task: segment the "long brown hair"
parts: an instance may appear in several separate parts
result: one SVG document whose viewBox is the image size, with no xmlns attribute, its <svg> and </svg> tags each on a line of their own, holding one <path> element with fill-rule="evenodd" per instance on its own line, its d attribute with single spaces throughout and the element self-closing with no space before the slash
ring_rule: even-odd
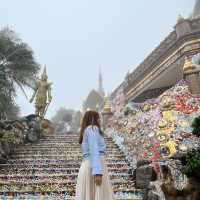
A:
<svg viewBox="0 0 200 200">
<path fill-rule="evenodd" d="M 91 126 L 95 125 L 99 128 L 100 134 L 103 135 L 103 130 L 102 132 L 101 127 L 99 121 L 100 117 L 98 112 L 94 111 L 87 111 L 84 115 L 84 117 L 83 117 L 80 131 L 79 144 L 82 144 L 84 134 L 84 130 L 90 125 L 93 125 Z"/>
</svg>

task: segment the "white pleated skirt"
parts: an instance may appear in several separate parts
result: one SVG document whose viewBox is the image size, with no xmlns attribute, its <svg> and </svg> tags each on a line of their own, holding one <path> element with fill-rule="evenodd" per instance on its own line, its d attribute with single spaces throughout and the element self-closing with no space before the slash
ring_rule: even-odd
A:
<svg viewBox="0 0 200 200">
<path fill-rule="evenodd" d="M 92 176 L 92 171 L 89 160 L 83 160 L 81 166 L 79 170 L 76 187 L 76 193 L 75 200 L 115 200 L 113 190 L 110 179 L 108 173 L 108 169 L 106 163 L 105 157 L 103 154 L 101 157 L 101 162 L 103 171 L 102 184 L 99 186 L 96 185 L 94 180 L 94 176 Z"/>
</svg>

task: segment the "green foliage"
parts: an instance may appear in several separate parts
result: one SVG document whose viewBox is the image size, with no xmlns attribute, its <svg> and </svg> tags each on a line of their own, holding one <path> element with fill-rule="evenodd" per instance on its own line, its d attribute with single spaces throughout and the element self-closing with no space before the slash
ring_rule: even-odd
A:
<svg viewBox="0 0 200 200">
<path fill-rule="evenodd" d="M 124 111 L 124 115 L 127 116 L 130 114 L 133 114 L 133 110 L 128 106 L 127 106 Z"/>
<path fill-rule="evenodd" d="M 16 120 L 19 116 L 20 110 L 19 106 L 15 104 L 11 104 L 8 108 L 6 112 L 7 118 L 10 120 Z"/>
<path fill-rule="evenodd" d="M 186 156 L 186 166 L 184 168 L 184 173 L 189 177 L 193 177 L 200 178 L 200 147 L 196 148 L 198 149 L 194 149 L 188 152 Z M 200 116 L 198 117 L 197 117 L 193 120 L 192 125 L 193 130 L 192 133 L 197 136 L 200 137 Z"/>
<path fill-rule="evenodd" d="M 0 112 L 1 114 L 0 119 L 3 118 L 8 117 L 8 110 L 10 113 L 10 108 L 13 108 L 13 111 L 16 111 L 14 104 L 14 99 L 16 95 L 16 91 L 17 85 L 23 91 L 24 86 L 29 86 L 29 81 L 34 79 L 39 70 L 39 66 L 34 59 L 33 52 L 27 44 L 21 41 L 14 31 L 7 28 L 3 28 L 5 29 L 0 30 L 0 89 L 1 87 L 0 94 Z"/>
<path fill-rule="evenodd" d="M 193 130 L 192 133 L 197 136 L 199 137 L 200 135 L 200 116 L 198 117 L 196 117 L 193 121 L 192 126 Z"/>
<path fill-rule="evenodd" d="M 188 152 L 186 156 L 186 165 L 184 169 L 184 173 L 189 177 L 199 177 L 200 179 L 200 146 L 198 149 L 194 149 Z"/>
</svg>

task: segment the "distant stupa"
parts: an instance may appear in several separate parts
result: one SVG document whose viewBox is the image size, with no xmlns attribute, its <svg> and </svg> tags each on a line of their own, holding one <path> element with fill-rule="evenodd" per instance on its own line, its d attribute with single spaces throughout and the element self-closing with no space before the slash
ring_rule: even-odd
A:
<svg viewBox="0 0 200 200">
<path fill-rule="evenodd" d="M 103 86 L 103 80 L 101 71 L 101 67 L 99 70 L 99 79 L 98 92 L 101 96 L 103 99 L 105 95 L 105 94 Z"/>
<path fill-rule="evenodd" d="M 103 80 L 102 76 L 101 69 L 99 69 L 99 75 L 98 84 L 98 88 L 96 89 L 92 89 L 88 95 L 86 99 L 83 103 L 83 112 L 85 112 L 89 110 L 94 110 L 98 111 L 102 109 L 102 107 L 104 104 L 104 100 L 105 94 L 103 86 Z"/>
<path fill-rule="evenodd" d="M 89 110 L 94 110 L 98 111 L 99 110 L 99 106 L 101 106 L 103 102 L 104 99 L 101 96 L 98 91 L 97 91 L 93 89 L 88 95 L 84 103 L 83 104 L 83 112 L 85 112 Z"/>
</svg>

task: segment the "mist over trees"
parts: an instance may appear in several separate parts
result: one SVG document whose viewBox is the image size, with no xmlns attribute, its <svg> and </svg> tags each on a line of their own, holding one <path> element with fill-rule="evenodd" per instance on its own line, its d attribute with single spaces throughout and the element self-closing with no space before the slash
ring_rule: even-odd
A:
<svg viewBox="0 0 200 200">
<path fill-rule="evenodd" d="M 72 126 L 73 130 L 76 134 L 78 132 L 80 127 L 83 115 L 80 111 L 78 111 L 74 114 L 73 119 L 72 123 L 73 121 Z"/>
<path fill-rule="evenodd" d="M 65 107 L 61 107 L 56 113 L 52 119 L 52 122 L 56 124 L 62 121 L 65 122 L 71 123 L 72 121 L 73 115 L 75 111 L 72 109 L 66 109 Z"/>
<path fill-rule="evenodd" d="M 61 107 L 56 113 L 52 119 L 51 119 L 54 124 L 56 125 L 58 132 L 63 131 L 65 129 L 66 125 L 69 125 L 71 130 L 74 132 L 77 132 L 80 126 L 81 121 L 82 117 L 82 113 L 80 111 L 76 111 L 72 109 L 68 109 L 64 107 Z"/>
</svg>

